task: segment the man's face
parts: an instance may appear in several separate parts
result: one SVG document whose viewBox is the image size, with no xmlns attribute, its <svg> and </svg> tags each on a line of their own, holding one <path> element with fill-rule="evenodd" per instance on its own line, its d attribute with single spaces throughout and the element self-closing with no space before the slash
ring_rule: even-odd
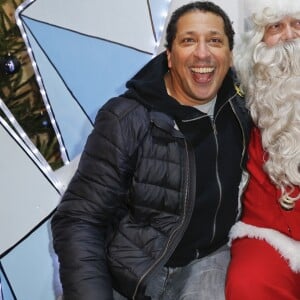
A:
<svg viewBox="0 0 300 300">
<path fill-rule="evenodd" d="M 232 62 L 232 54 L 229 46 L 229 42 L 224 30 L 224 23 L 221 17 L 209 12 L 195 11 L 184 14 L 178 21 L 176 37 L 173 42 L 171 51 L 167 51 L 168 63 L 172 79 L 172 95 L 183 104 L 191 106 L 208 102 L 213 99 L 216 95 Z"/>
<path fill-rule="evenodd" d="M 268 46 L 273 46 L 281 42 L 284 42 L 295 39 L 300 37 L 300 19 L 298 19 L 288 16 L 286 16 L 279 21 L 275 23 L 271 24 L 269 24 L 265 27 L 265 31 L 264 35 L 263 40 Z"/>
</svg>

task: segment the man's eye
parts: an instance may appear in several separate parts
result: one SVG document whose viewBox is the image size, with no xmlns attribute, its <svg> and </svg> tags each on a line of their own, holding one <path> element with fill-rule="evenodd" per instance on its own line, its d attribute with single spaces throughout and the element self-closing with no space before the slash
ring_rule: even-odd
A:
<svg viewBox="0 0 300 300">
<path fill-rule="evenodd" d="M 275 24 L 270 27 L 275 29 L 277 28 L 280 28 L 280 24 Z"/>
<path fill-rule="evenodd" d="M 183 43 L 193 43 L 195 40 L 192 38 L 184 38 L 183 41 Z"/>
<path fill-rule="evenodd" d="M 213 47 L 222 47 L 223 44 L 223 40 L 219 38 L 211 38 L 209 41 L 209 45 Z"/>
<path fill-rule="evenodd" d="M 268 31 L 272 33 L 275 32 L 279 31 L 281 29 L 281 25 L 280 23 L 276 23 L 271 25 L 267 28 Z"/>
<path fill-rule="evenodd" d="M 212 38 L 211 41 L 213 43 L 222 43 L 222 40 L 218 38 Z"/>
<path fill-rule="evenodd" d="M 300 28 L 300 20 L 296 20 L 295 22 L 295 26 L 296 28 Z"/>
</svg>

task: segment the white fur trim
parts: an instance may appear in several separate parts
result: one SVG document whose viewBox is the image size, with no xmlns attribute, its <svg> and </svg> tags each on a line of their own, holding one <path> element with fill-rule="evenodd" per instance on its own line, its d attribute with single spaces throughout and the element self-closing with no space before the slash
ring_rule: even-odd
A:
<svg viewBox="0 0 300 300">
<path fill-rule="evenodd" d="M 243 222 L 239 221 L 232 228 L 229 234 L 230 241 L 229 242 L 229 247 L 233 239 L 246 237 L 264 240 L 277 250 L 280 254 L 288 263 L 291 269 L 296 273 L 300 272 L 300 241 L 296 241 L 281 233 L 273 229 L 257 227 L 252 225 L 249 225 Z"/>
<path fill-rule="evenodd" d="M 248 17 L 246 18 L 251 17 L 255 14 L 258 19 L 261 19 L 262 13 L 265 9 L 269 9 L 270 11 L 271 12 L 280 17 L 288 14 L 292 14 L 299 13 L 300 11 L 300 1 L 298 0 L 244 0 L 245 16 Z"/>
</svg>

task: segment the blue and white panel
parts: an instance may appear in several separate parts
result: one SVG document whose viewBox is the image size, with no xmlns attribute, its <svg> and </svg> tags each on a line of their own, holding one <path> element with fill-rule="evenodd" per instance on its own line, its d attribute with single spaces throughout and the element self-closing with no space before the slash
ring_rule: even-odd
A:
<svg viewBox="0 0 300 300">
<path fill-rule="evenodd" d="M 81 0 L 59 0 L 43 1 L 33 1 L 19 11 L 19 23 L 29 47 L 32 51 L 32 57 L 36 64 L 42 88 L 45 92 L 45 96 L 57 123 L 57 127 L 62 139 L 62 147 L 66 152 L 67 159 L 71 160 L 81 152 L 88 134 L 91 130 L 94 119 L 98 109 L 110 98 L 124 92 L 126 81 L 154 55 L 157 46 L 169 3 L 168 1 L 148 1 L 144 0 L 112 1 L 84 0 L 84 5 Z"/>
<path fill-rule="evenodd" d="M 72 0 L 30 0 L 23 3 L 16 12 L 16 19 L 20 28 L 28 49 L 44 101 L 61 147 L 62 157 L 66 165 L 56 171 L 52 170 L 0 99 L 0 108 L 9 120 L 9 125 L 1 118 L 0 135 L 1 144 L 0 151 L 0 170 L 5 170 L 0 176 L 1 191 L 0 206 L 0 300 L 56 300 L 62 294 L 57 270 L 57 259 L 53 251 L 50 224 L 51 215 L 75 170 L 86 139 L 92 129 L 96 112 L 108 99 L 125 91 L 125 82 L 156 54 L 170 2 L 159 0 L 130 0 L 126 1 Z"/>
</svg>

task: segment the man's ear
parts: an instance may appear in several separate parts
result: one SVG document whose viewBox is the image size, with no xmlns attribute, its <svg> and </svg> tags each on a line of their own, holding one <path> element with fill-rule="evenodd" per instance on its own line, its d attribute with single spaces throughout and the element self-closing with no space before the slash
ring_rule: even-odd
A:
<svg viewBox="0 0 300 300">
<path fill-rule="evenodd" d="M 168 67 L 170 69 L 172 67 L 171 56 L 170 50 L 167 49 L 166 52 L 167 57 Z"/>
</svg>

